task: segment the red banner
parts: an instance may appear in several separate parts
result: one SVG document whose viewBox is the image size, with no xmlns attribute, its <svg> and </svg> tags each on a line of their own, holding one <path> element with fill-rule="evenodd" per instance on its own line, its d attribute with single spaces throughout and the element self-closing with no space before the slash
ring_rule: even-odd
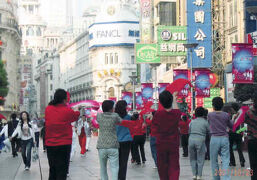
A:
<svg viewBox="0 0 257 180">
<path fill-rule="evenodd" d="M 142 97 L 143 102 L 147 102 L 147 101 L 152 99 L 153 97 L 153 84 L 151 83 L 141 83 L 141 87 Z"/>
<path fill-rule="evenodd" d="M 115 104 L 117 102 L 117 98 L 115 97 L 109 97 L 109 100 L 112 100 Z"/>
<path fill-rule="evenodd" d="M 233 82 L 234 84 L 241 83 L 252 84 L 254 80 L 254 72 L 253 53 L 253 48 L 252 44 L 248 44 L 238 43 L 236 44 L 232 44 L 232 54 L 233 64 L 232 68 Z"/>
<path fill-rule="evenodd" d="M 188 70 L 178 69 L 179 70 L 174 70 L 173 73 L 173 81 L 174 81 L 178 79 L 184 79 L 188 80 Z M 189 85 L 187 85 L 178 93 L 178 97 L 187 97 L 188 95 L 189 89 Z"/>
<path fill-rule="evenodd" d="M 210 89 L 211 85 L 210 80 L 210 70 L 195 70 L 195 89 L 196 97 L 210 97 Z"/>
</svg>

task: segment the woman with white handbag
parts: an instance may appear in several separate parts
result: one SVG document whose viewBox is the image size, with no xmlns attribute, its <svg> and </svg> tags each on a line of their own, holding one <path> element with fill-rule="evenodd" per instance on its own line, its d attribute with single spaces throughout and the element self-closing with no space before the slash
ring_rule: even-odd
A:
<svg viewBox="0 0 257 180">
<path fill-rule="evenodd" d="M 13 133 L 10 139 L 11 141 L 18 133 L 18 135 L 21 139 L 21 143 L 22 155 L 23 161 L 25 165 L 25 170 L 29 170 L 31 165 L 31 154 L 32 148 L 34 145 L 35 140 L 34 133 L 32 127 L 30 123 L 30 120 L 28 112 L 24 111 L 20 113 L 20 121 L 21 121 Z"/>
<path fill-rule="evenodd" d="M 8 152 L 10 152 L 11 148 L 11 143 L 9 139 L 8 138 L 8 124 L 4 126 L 0 133 L 0 138 L 4 133 L 5 140 L 3 142 L 5 146 L 3 150 L 3 151 Z"/>
</svg>

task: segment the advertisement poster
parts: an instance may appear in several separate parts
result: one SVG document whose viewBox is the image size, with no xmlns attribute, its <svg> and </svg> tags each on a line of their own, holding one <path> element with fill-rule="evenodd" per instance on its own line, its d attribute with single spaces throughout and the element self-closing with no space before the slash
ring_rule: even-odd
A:
<svg viewBox="0 0 257 180">
<path fill-rule="evenodd" d="M 141 92 L 136 92 L 136 109 L 141 109 L 143 107 L 143 103 L 142 94 Z"/>
<path fill-rule="evenodd" d="M 143 102 L 145 102 L 153 98 L 153 84 L 151 83 L 142 83 L 141 86 L 142 98 Z"/>
<path fill-rule="evenodd" d="M 169 84 L 170 83 L 159 83 L 158 93 L 160 93 L 158 94 L 162 93 Z"/>
<path fill-rule="evenodd" d="M 160 58 L 161 57 L 157 56 L 157 45 L 155 44 L 135 44 L 136 58 L 136 63 L 160 63 Z"/>
<path fill-rule="evenodd" d="M 180 70 L 174 70 L 173 73 L 173 81 L 177 80 L 178 79 L 187 79 L 188 81 L 188 70 L 178 69 Z M 179 92 L 178 93 L 178 97 L 187 97 L 190 90 L 190 89 L 189 85 L 186 85 L 184 89 L 183 89 Z"/>
<path fill-rule="evenodd" d="M 195 43 L 199 44 L 198 45 L 197 47 L 193 49 L 192 58 L 192 67 L 195 68 L 208 68 L 212 67 L 212 41 L 213 43 L 212 36 L 212 8 L 211 10 L 212 4 L 211 6 L 212 2 L 211 0 L 187 0 L 187 23 L 188 21 L 187 30 L 188 44 Z M 191 61 L 188 61 L 188 66 L 190 69 L 191 65 Z M 190 59 L 190 53 L 188 53 L 188 59 Z"/>
<path fill-rule="evenodd" d="M 232 44 L 232 60 L 233 58 L 232 67 L 232 72 L 233 82 L 234 84 L 241 83 L 252 84 L 254 80 L 254 73 L 253 54 L 253 48 L 252 44 L 244 44 L 239 43 L 237 44 Z"/>
<path fill-rule="evenodd" d="M 131 92 L 122 92 L 122 100 L 125 100 L 129 106 L 130 105 L 132 104 L 132 97 L 133 99 L 132 94 Z"/>
<path fill-rule="evenodd" d="M 195 70 L 195 91 L 196 97 L 210 97 L 210 89 L 211 85 L 210 80 L 210 71 L 208 70 Z"/>
</svg>

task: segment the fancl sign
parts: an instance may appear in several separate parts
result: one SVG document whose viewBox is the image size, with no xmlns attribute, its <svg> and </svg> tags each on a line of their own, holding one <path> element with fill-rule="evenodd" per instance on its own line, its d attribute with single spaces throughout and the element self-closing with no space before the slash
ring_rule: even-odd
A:
<svg viewBox="0 0 257 180">
<path fill-rule="evenodd" d="M 89 28 L 89 48 L 103 47 L 110 46 L 134 46 L 135 43 L 140 39 L 139 28 L 139 22 L 133 21 L 119 21 L 115 22 L 110 22 L 98 23 L 92 24 Z"/>
<path fill-rule="evenodd" d="M 135 48 L 136 52 L 136 63 L 160 63 L 160 57 L 157 56 L 157 49 L 156 44 L 136 44 Z"/>
</svg>

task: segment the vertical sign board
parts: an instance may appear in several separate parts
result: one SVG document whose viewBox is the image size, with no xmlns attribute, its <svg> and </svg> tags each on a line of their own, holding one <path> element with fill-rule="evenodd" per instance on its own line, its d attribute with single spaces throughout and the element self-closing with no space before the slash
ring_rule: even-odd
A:
<svg viewBox="0 0 257 180">
<path fill-rule="evenodd" d="M 198 43 L 198 45 L 193 51 L 192 57 L 193 63 L 193 68 L 208 68 L 212 67 L 212 29 L 211 4 L 211 0 L 187 0 L 187 12 L 188 10 L 187 17 L 188 26 L 187 31 L 188 39 L 188 43 Z M 191 68 L 190 55 L 188 52 L 188 67 Z"/>
<path fill-rule="evenodd" d="M 141 28 L 141 43 L 151 43 L 152 33 L 152 25 L 151 21 L 152 13 L 152 0 L 140 0 L 141 14 L 141 24 L 140 22 Z"/>
<path fill-rule="evenodd" d="M 236 44 L 232 44 L 232 60 L 233 58 L 232 67 L 232 72 L 233 82 L 234 84 L 239 83 L 245 83 L 252 84 L 254 81 L 254 73 L 253 54 L 253 48 L 252 44 L 238 43 Z"/>
<path fill-rule="evenodd" d="M 178 79 L 184 79 L 188 80 L 188 71 L 186 68 L 185 70 L 181 69 L 176 69 L 174 70 L 173 71 L 173 77 L 174 81 Z M 189 85 L 186 85 L 179 93 L 178 91 L 178 96 L 181 97 L 187 97 L 189 92 Z"/>
<path fill-rule="evenodd" d="M 211 85 L 210 80 L 210 70 L 206 69 L 207 70 L 202 70 L 202 69 L 200 70 L 195 70 L 195 91 L 196 97 L 202 97 L 200 98 L 206 97 L 210 97 L 210 89 Z"/>
</svg>

